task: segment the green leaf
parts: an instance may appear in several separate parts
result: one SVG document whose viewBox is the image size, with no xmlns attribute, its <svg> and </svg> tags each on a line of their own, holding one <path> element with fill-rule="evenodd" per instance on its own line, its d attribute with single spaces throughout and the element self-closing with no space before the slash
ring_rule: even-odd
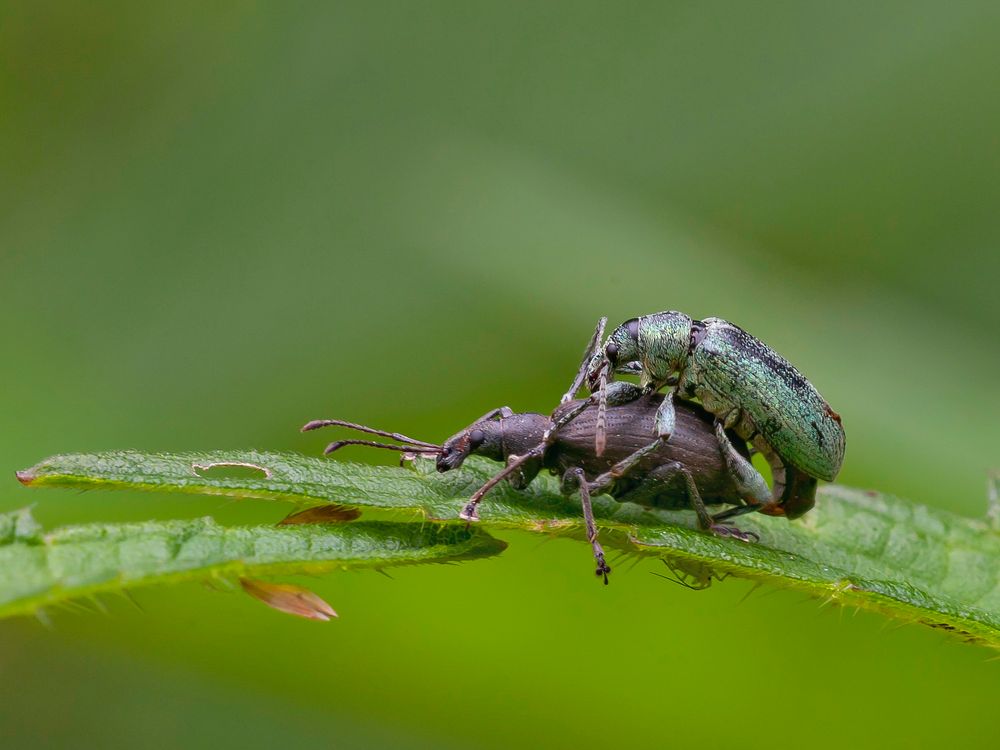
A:
<svg viewBox="0 0 1000 750">
<path fill-rule="evenodd" d="M 698 532 L 689 511 L 650 511 L 606 497 L 595 498 L 595 510 L 605 543 L 668 558 L 672 565 L 704 582 L 725 573 L 794 587 L 843 604 L 861 606 L 953 631 L 1000 648 L 1000 536 L 985 522 L 918 505 L 886 495 L 833 485 L 821 488 L 816 508 L 799 521 L 755 516 L 740 518 L 740 527 L 761 536 L 755 545 Z M 412 509 L 438 520 L 456 519 L 466 497 L 498 468 L 486 461 L 468 461 L 464 470 L 438 476 L 428 461 L 418 461 L 414 470 L 364 465 L 293 455 L 241 451 L 204 454 L 143 454 L 133 452 L 56 456 L 17 476 L 29 486 L 120 487 L 283 500 L 309 506 L 325 502 L 393 509 Z M 541 476 L 526 491 L 500 486 L 480 505 L 481 525 L 541 531 L 561 531 L 581 536 L 582 522 L 577 500 L 560 496 L 555 479 Z M 259 467 L 256 476 L 212 476 L 204 467 L 221 464 Z M 588 569 L 581 558 L 581 576 Z"/>
<path fill-rule="evenodd" d="M 198 520 L 69 526 L 44 533 L 27 509 L 0 515 L 0 616 L 29 613 L 79 597 L 155 584 L 214 578 L 229 580 L 243 577 L 295 573 L 319 573 L 334 570 L 449 561 L 497 554 L 505 544 L 477 529 L 468 530 L 458 525 L 369 522 L 334 525 L 223 527 L 206 517 Z"/>
</svg>

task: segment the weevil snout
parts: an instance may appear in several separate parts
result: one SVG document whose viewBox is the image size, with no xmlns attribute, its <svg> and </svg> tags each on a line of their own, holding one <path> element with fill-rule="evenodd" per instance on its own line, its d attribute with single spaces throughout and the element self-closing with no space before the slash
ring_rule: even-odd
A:
<svg viewBox="0 0 1000 750">
<path fill-rule="evenodd" d="M 638 358 L 639 318 L 634 318 L 623 323 L 610 334 L 604 346 L 595 352 L 588 369 L 588 381 L 591 391 L 597 387 L 603 374 L 610 380 L 615 372 L 624 363 L 629 363 Z"/>
<path fill-rule="evenodd" d="M 445 446 L 436 458 L 436 468 L 438 472 L 443 473 L 458 468 L 464 461 L 468 453 L 461 450 L 456 447 Z"/>
<path fill-rule="evenodd" d="M 462 431 L 445 442 L 442 446 L 436 460 L 437 471 L 442 473 L 459 468 L 468 456 L 482 446 L 486 439 L 486 432 L 478 427 L 474 427 Z"/>
<path fill-rule="evenodd" d="M 588 387 L 592 393 L 598 388 L 602 375 L 613 371 L 614 365 L 609 359 L 605 350 L 599 349 L 594 355 L 588 368 L 587 379 Z M 616 347 L 613 354 L 617 355 L 617 349 Z"/>
</svg>

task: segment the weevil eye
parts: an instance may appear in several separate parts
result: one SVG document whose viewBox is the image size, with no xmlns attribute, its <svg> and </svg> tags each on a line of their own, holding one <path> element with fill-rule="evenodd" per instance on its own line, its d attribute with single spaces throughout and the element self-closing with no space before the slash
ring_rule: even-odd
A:
<svg viewBox="0 0 1000 750">
<path fill-rule="evenodd" d="M 469 434 L 469 442 L 470 450 L 476 450 L 485 440 L 485 434 L 482 430 L 476 429 Z"/>
<path fill-rule="evenodd" d="M 619 348 L 617 344 L 611 341 L 606 347 L 605 352 L 608 360 L 613 366 L 617 364 L 617 360 L 618 356 Z"/>
</svg>

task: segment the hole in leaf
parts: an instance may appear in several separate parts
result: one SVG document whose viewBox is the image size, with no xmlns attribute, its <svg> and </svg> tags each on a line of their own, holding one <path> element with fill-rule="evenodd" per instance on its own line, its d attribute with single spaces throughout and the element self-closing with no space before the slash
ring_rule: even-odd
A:
<svg viewBox="0 0 1000 750">
<path fill-rule="evenodd" d="M 207 464 L 192 464 L 192 470 L 200 477 L 208 479 L 266 479 L 271 477 L 271 472 L 265 468 L 249 462 L 218 462 Z"/>
</svg>

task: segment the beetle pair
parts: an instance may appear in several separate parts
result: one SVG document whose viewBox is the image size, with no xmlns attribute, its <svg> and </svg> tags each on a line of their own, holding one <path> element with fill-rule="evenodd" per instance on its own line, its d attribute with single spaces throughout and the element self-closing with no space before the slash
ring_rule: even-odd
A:
<svg viewBox="0 0 1000 750">
<path fill-rule="evenodd" d="M 610 335 L 603 349 L 595 351 L 586 369 L 591 387 L 598 386 L 602 405 L 608 397 L 610 376 L 617 371 L 639 372 L 641 385 L 646 392 L 667 387 L 666 397 L 656 412 L 654 451 L 656 442 L 669 440 L 675 421 L 673 394 L 685 400 L 697 399 L 716 419 L 715 428 L 720 447 L 737 482 L 740 496 L 766 514 L 795 518 L 807 512 L 814 503 L 815 482 L 807 482 L 808 478 L 832 481 L 840 470 L 845 450 L 845 435 L 840 419 L 814 387 L 791 364 L 759 340 L 724 319 L 710 318 L 699 321 L 674 310 L 627 320 Z M 794 476 L 784 489 L 797 484 L 801 488 L 792 494 L 770 492 L 763 477 L 737 452 L 726 433 L 730 429 L 761 452 L 773 467 L 780 461 Z M 598 424 L 594 450 L 600 455 L 606 440 L 602 425 Z"/>
<path fill-rule="evenodd" d="M 694 320 L 680 312 L 663 312 L 626 321 L 602 343 L 606 319 L 600 320 L 572 385 L 553 415 L 516 414 L 506 406 L 492 411 L 440 445 L 337 420 L 311 421 L 303 430 L 337 424 L 397 440 L 401 446 L 356 439 L 330 443 L 327 454 L 353 443 L 436 457 L 438 471 L 457 469 L 472 453 L 505 462 L 506 466 L 472 495 L 460 516 L 469 521 L 477 519 L 477 505 L 486 493 L 504 479 L 523 487 L 543 468 L 562 473 L 564 493 L 579 491 L 588 536 L 597 564 L 596 572 L 606 582 L 609 569 L 599 542 L 590 499 L 592 494 L 606 492 L 620 501 L 658 507 L 694 509 L 701 529 L 750 542 L 753 536 L 721 522 L 752 510 L 796 519 L 813 507 L 817 479 L 833 480 L 843 459 L 844 435 L 840 420 L 814 388 L 794 367 L 754 337 L 721 319 Z M 747 441 L 766 458 L 772 470 L 772 489 L 750 462 Z M 639 375 L 639 385 L 613 380 L 617 372 Z M 736 506 L 711 516 L 705 506 L 722 502 Z M 593 392 L 587 400 L 574 400 L 585 380 Z"/>
<path fill-rule="evenodd" d="M 664 397 L 660 394 L 646 394 L 620 405 L 612 403 L 604 418 L 612 436 L 602 457 L 594 452 L 598 406 L 595 399 L 572 400 L 561 406 L 550 416 L 534 413 L 516 413 L 507 407 L 493 410 L 439 445 L 338 420 L 318 420 L 305 425 L 304 431 L 327 426 L 341 426 L 397 440 L 399 445 L 356 439 L 334 441 L 325 450 L 328 455 L 348 445 L 366 445 L 436 458 L 437 471 L 444 472 L 459 468 L 471 454 L 503 462 L 507 466 L 478 490 L 464 507 L 460 517 L 470 521 L 478 518 L 475 508 L 482 496 L 506 478 L 518 489 L 530 483 L 543 468 L 562 476 L 563 493 L 579 492 L 588 536 L 596 562 L 596 573 L 606 579 L 610 570 L 599 541 L 591 503 L 592 494 L 608 493 L 620 502 L 633 502 L 649 507 L 695 510 L 701 528 L 748 541 L 753 536 L 720 523 L 725 518 L 754 508 L 742 505 L 724 514 L 710 515 L 706 506 L 739 502 L 736 487 L 718 449 L 710 415 L 695 404 L 679 404 L 676 413 L 676 428 L 673 438 L 653 451 L 644 450 L 654 426 L 654 416 Z"/>
</svg>

